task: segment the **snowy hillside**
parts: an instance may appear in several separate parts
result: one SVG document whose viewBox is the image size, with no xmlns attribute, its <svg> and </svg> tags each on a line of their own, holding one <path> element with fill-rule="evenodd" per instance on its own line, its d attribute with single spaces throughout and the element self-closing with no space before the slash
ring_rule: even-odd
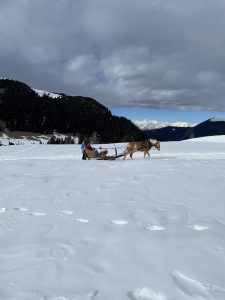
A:
<svg viewBox="0 0 225 300">
<path fill-rule="evenodd" d="M 41 97 L 45 95 L 50 97 L 51 98 L 61 98 L 62 96 L 60 94 L 52 93 L 45 91 L 36 89 L 32 89 Z"/>
<path fill-rule="evenodd" d="M 133 123 L 142 130 L 155 129 L 161 128 L 169 126 L 182 127 L 192 127 L 196 125 L 197 124 L 185 122 L 168 122 L 152 120 L 144 120 L 138 121 L 140 120 L 134 120 Z"/>
<path fill-rule="evenodd" d="M 13 134 L 10 134 L 6 132 L 0 132 L 0 145 L 7 146 L 10 144 L 17 145 L 27 145 L 36 144 L 40 144 L 40 142 L 43 144 L 47 144 L 48 141 L 50 137 L 46 135 L 40 135 L 26 136 L 26 135 L 18 137 L 12 137 Z"/>
<path fill-rule="evenodd" d="M 153 150 L 150 159 L 143 159 L 143 153 L 136 153 L 133 159 L 110 161 L 81 161 L 80 145 L 32 145 L 0 147 L 1 188 L 0 199 L 0 300 L 172 300 L 225 300 L 225 204 L 224 200 L 225 188 L 225 136 L 221 136 L 177 142 L 161 143 L 161 152 Z M 118 144 L 118 153 L 124 149 L 125 144 Z M 113 154 L 113 149 L 108 150 Z"/>
<path fill-rule="evenodd" d="M 43 144 L 47 144 L 51 137 L 55 137 L 56 139 L 60 139 L 64 140 L 66 138 L 71 137 L 73 140 L 77 145 L 79 140 L 78 137 L 69 135 L 55 133 L 47 135 L 44 135 L 35 133 L 19 132 L 15 132 L 11 131 L 3 132 L 0 131 L 0 146 L 17 145 L 24 145 Z"/>
</svg>

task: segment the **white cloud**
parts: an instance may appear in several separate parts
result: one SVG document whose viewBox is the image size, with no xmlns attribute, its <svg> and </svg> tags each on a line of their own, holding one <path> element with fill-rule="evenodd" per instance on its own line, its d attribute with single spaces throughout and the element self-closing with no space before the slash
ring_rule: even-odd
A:
<svg viewBox="0 0 225 300">
<path fill-rule="evenodd" d="M 98 63 L 93 54 L 86 54 L 88 55 L 82 54 L 84 55 L 79 55 L 76 57 L 68 61 L 65 66 L 63 71 L 64 81 L 68 84 L 75 84 L 81 86 L 86 86 L 89 84 L 96 84 L 97 82 L 97 76 L 99 71 L 98 68 Z"/>
</svg>

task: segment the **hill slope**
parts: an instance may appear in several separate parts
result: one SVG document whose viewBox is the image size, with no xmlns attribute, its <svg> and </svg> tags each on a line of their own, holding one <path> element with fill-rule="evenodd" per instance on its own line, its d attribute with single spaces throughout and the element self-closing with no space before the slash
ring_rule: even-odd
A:
<svg viewBox="0 0 225 300">
<path fill-rule="evenodd" d="M 100 142 L 109 142 L 128 141 L 134 139 L 142 139 L 144 135 L 142 131 L 135 126 L 131 121 L 123 117 L 113 116 L 107 108 L 92 98 L 77 96 L 70 96 L 62 94 L 58 97 L 52 97 L 52 94 L 44 93 L 40 97 L 40 93 L 36 92 L 25 84 L 17 81 L 5 79 L 0 79 L 0 129 L 5 127 L 11 130 L 44 133 L 51 133 L 54 131 L 61 133 L 71 133 L 79 135 L 86 135 L 90 136 L 93 132 L 97 133 Z"/>
</svg>

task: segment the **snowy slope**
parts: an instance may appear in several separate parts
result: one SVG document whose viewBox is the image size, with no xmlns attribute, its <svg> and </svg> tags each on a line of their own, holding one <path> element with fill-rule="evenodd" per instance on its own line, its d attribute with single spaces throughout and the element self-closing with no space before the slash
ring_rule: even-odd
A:
<svg viewBox="0 0 225 300">
<path fill-rule="evenodd" d="M 85 299 L 106 300 L 225 300 L 225 204 L 224 200 L 225 186 L 225 136 L 204 139 L 161 144 L 161 151 L 153 151 L 150 159 L 143 159 L 143 153 L 136 153 L 133 160 L 99 161 L 81 161 L 80 145 L 32 145 L 0 147 L 1 188 L 0 193 L 0 300 L 24 299 L 35 300 L 81 300 Z M 118 144 L 118 153 L 124 149 L 124 144 Z M 114 149 L 109 149 L 112 155 Z"/>
<path fill-rule="evenodd" d="M 36 89 L 32 89 L 41 97 L 45 95 L 49 96 L 51 98 L 61 98 L 62 96 L 60 94 L 52 93 L 45 91 Z"/>
<path fill-rule="evenodd" d="M 64 139 L 69 136 L 71 136 L 72 135 L 60 134 L 56 133 L 47 135 L 32 133 L 28 133 L 16 132 L 10 131 L 12 132 L 0 132 L 0 145 L 4 146 L 13 145 L 24 145 L 43 144 L 47 144 L 51 137 L 53 136 L 56 138 Z M 79 139 L 75 136 L 72 136 L 74 142 L 78 144 Z"/>
<path fill-rule="evenodd" d="M 10 136 L 9 134 L 0 132 L 0 145 L 7 146 L 11 143 L 15 145 L 27 145 L 36 144 L 40 144 L 40 142 L 46 145 L 50 137 L 46 135 L 35 136 L 31 136 L 29 137 L 24 135 L 19 138 L 15 138 L 11 137 Z"/>
</svg>

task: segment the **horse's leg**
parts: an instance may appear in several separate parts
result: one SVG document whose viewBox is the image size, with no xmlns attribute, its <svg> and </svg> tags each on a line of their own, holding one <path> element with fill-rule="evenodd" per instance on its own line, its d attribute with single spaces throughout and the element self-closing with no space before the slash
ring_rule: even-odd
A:
<svg viewBox="0 0 225 300">
<path fill-rule="evenodd" d="M 124 152 L 124 155 L 123 160 L 125 160 L 126 156 L 129 154 L 126 149 Z"/>
<path fill-rule="evenodd" d="M 130 158 L 133 159 L 133 156 L 132 158 L 133 154 L 131 151 L 130 156 Z"/>
<path fill-rule="evenodd" d="M 146 157 L 147 151 L 148 150 L 144 149 L 144 159 Z"/>
</svg>

